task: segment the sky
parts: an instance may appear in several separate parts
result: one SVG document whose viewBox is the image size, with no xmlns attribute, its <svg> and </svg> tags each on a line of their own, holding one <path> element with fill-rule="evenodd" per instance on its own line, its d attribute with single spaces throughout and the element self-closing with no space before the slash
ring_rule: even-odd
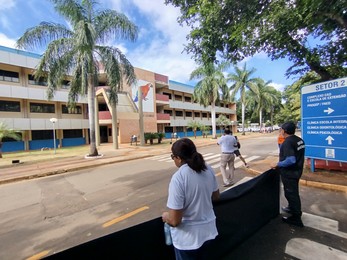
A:
<svg viewBox="0 0 347 260">
<path fill-rule="evenodd" d="M 170 5 L 166 6 L 163 0 L 99 0 L 100 7 L 106 9 L 113 9 L 126 15 L 139 29 L 139 34 L 136 42 L 124 41 L 115 42 L 108 44 L 118 47 L 126 56 L 133 66 L 168 76 L 170 80 L 172 80 L 191 85 L 195 85 L 196 81 L 189 81 L 190 73 L 198 66 L 191 57 L 191 54 L 184 53 L 184 45 L 187 44 L 186 37 L 189 33 L 189 29 L 178 24 L 177 19 L 180 14 L 179 9 Z M 12 48 L 15 48 L 15 42 L 29 28 L 36 26 L 42 21 L 59 23 L 69 26 L 54 10 L 52 3 L 48 0 L 0 0 L 0 45 Z M 246 62 L 248 69 L 255 68 L 256 70 L 253 76 L 262 78 L 266 81 L 272 81 L 272 85 L 277 89 L 282 91 L 286 85 L 292 84 L 296 79 L 290 78 L 286 78 L 285 71 L 292 65 L 289 61 L 285 59 L 274 61 L 267 57 L 264 53 L 260 53 L 241 62 L 237 65 L 240 67 Z M 41 54 L 40 50 L 31 49 L 30 52 Z M 229 72 L 233 72 L 232 67 Z"/>
</svg>

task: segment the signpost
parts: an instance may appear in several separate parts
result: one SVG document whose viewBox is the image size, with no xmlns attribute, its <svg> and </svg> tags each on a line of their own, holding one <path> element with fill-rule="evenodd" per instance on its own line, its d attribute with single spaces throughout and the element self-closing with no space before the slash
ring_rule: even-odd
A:
<svg viewBox="0 0 347 260">
<path fill-rule="evenodd" d="M 305 156 L 311 159 L 311 170 L 314 169 L 314 159 L 319 159 L 343 162 L 347 162 L 347 78 L 342 78 L 334 80 L 310 85 L 302 87 L 301 91 L 302 105 L 302 136 L 305 142 L 306 152 Z"/>
</svg>

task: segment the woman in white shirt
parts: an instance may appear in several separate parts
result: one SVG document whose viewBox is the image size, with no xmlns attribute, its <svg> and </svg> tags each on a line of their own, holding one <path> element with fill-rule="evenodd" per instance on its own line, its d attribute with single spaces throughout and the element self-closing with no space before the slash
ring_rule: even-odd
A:
<svg viewBox="0 0 347 260">
<path fill-rule="evenodd" d="M 169 185 L 167 206 L 169 210 L 162 214 L 162 220 L 170 225 L 172 240 L 175 250 L 176 259 L 204 259 L 204 252 L 209 241 L 215 238 L 218 234 L 216 226 L 216 218 L 213 209 L 212 201 L 219 199 L 219 190 L 214 171 L 210 166 L 206 164 L 201 154 L 197 152 L 195 145 L 189 138 L 183 138 L 176 141 L 172 146 L 172 158 L 175 164 L 179 168 L 173 175 Z"/>
</svg>

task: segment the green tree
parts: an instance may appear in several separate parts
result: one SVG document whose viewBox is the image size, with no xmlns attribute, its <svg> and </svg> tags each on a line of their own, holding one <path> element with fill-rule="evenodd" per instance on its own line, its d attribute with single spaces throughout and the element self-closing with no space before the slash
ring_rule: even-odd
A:
<svg viewBox="0 0 347 260">
<path fill-rule="evenodd" d="M 189 79 L 200 79 L 200 81 L 196 84 L 193 95 L 193 99 L 200 104 L 206 106 L 211 105 L 212 129 L 212 138 L 216 138 L 216 116 L 215 107 L 220 101 L 229 99 L 229 93 L 228 95 L 226 80 L 224 76 L 223 71 L 228 68 L 229 64 L 224 62 L 217 65 L 215 65 L 212 63 L 203 64 L 192 72 Z"/>
<path fill-rule="evenodd" d="M 277 121 L 282 122 L 288 121 L 292 121 L 296 122 L 301 120 L 301 88 L 305 85 L 309 85 L 315 83 L 319 77 L 316 73 L 312 72 L 307 73 L 297 81 L 291 85 L 286 87 L 283 94 L 283 98 L 285 102 L 283 108 L 277 116 Z"/>
<path fill-rule="evenodd" d="M 277 103 L 278 102 L 276 93 L 274 87 L 270 86 L 271 82 L 272 81 L 269 81 L 265 82 L 264 80 L 260 79 L 256 81 L 258 91 L 255 95 L 251 91 L 251 96 L 252 94 L 254 95 L 254 99 L 256 103 L 255 110 L 259 115 L 259 123 L 261 128 L 263 125 L 263 113 L 264 111 L 269 112 L 272 110 L 273 104 Z"/>
<path fill-rule="evenodd" d="M 231 120 L 224 115 L 225 114 L 220 114 L 222 115 L 219 115 L 216 121 L 216 125 L 218 125 L 221 129 L 221 127 L 225 128 L 227 126 L 231 125 Z"/>
<path fill-rule="evenodd" d="M 236 62 L 260 52 L 266 52 L 273 60 L 287 57 L 294 63 L 287 71 L 287 75 L 302 75 L 311 70 L 317 73 L 322 81 L 345 76 L 347 72 L 346 64 L 347 56 L 347 21 L 346 2 L 342 0 L 298 0 L 294 1 L 280 0 L 273 1 L 267 0 L 261 1 L 257 0 L 239 1 L 234 0 L 226 1 L 222 0 L 208 1 L 194 0 L 190 1 L 180 0 L 166 0 L 165 3 L 179 7 L 182 12 L 178 22 L 188 24 L 192 29 L 187 37 L 189 42 L 185 49 L 188 53 L 192 53 L 197 60 L 214 61 L 216 57 L 222 55 L 231 62 Z M 315 44 L 313 40 L 322 40 L 319 44 Z"/>
<path fill-rule="evenodd" d="M 188 128 L 191 128 L 194 134 L 195 140 L 196 138 L 196 132 L 199 128 L 200 130 L 202 125 L 201 123 L 197 121 L 192 120 L 188 122 L 187 125 Z"/>
<path fill-rule="evenodd" d="M 2 153 L 3 139 L 6 138 L 12 138 L 16 140 L 20 140 L 21 139 L 21 135 L 16 131 L 8 128 L 8 127 L 4 122 L 0 122 L 0 158 L 2 158 Z"/>
<path fill-rule="evenodd" d="M 79 94 L 88 96 L 88 104 L 90 135 L 90 156 L 98 156 L 98 151 L 96 146 L 95 127 L 95 89 L 98 85 L 98 76 L 101 62 L 107 77 L 108 92 L 113 111 L 115 111 L 117 100 L 117 92 L 122 89 L 124 79 L 131 86 L 136 80 L 134 68 L 118 48 L 104 45 L 113 40 L 123 39 L 135 41 L 137 37 L 138 28 L 124 15 L 112 10 L 99 10 L 96 1 L 90 0 L 51 0 L 56 11 L 69 22 L 69 28 L 61 24 L 42 22 L 37 27 L 29 28 L 17 42 L 17 47 L 23 49 L 47 46 L 35 73 L 35 78 L 47 77 L 48 87 L 47 91 L 48 99 L 52 98 L 56 89 L 61 86 L 67 75 L 71 75 L 71 82 L 69 94 L 69 106 L 73 107 L 77 100 Z M 111 117 L 116 118 L 115 112 Z"/>
<path fill-rule="evenodd" d="M 200 128 L 202 132 L 203 136 L 204 137 L 208 138 L 207 137 L 211 130 L 211 127 L 207 125 L 202 124 Z"/>
<path fill-rule="evenodd" d="M 236 96 L 236 93 L 240 95 L 242 114 L 242 134 L 245 135 L 244 126 L 245 128 L 245 112 L 246 94 L 246 90 L 248 90 L 256 94 L 254 95 L 257 95 L 258 91 L 256 82 L 259 79 L 255 78 L 251 78 L 251 76 L 255 71 L 254 67 L 250 70 L 247 70 L 246 66 L 246 62 L 241 70 L 238 66 L 234 66 L 235 72 L 233 73 L 229 73 L 228 77 L 227 79 L 232 82 L 230 89 L 232 92 L 231 96 L 232 98 Z"/>
</svg>

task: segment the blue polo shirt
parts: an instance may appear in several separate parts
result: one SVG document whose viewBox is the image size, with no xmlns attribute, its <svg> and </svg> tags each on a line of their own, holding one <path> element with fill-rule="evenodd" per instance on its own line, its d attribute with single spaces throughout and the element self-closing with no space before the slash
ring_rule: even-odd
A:
<svg viewBox="0 0 347 260">
<path fill-rule="evenodd" d="M 218 143 L 221 147 L 222 154 L 223 153 L 232 153 L 236 150 L 238 149 L 237 146 L 237 141 L 235 137 L 231 135 L 224 135 L 218 140 L 217 145 Z"/>
</svg>

